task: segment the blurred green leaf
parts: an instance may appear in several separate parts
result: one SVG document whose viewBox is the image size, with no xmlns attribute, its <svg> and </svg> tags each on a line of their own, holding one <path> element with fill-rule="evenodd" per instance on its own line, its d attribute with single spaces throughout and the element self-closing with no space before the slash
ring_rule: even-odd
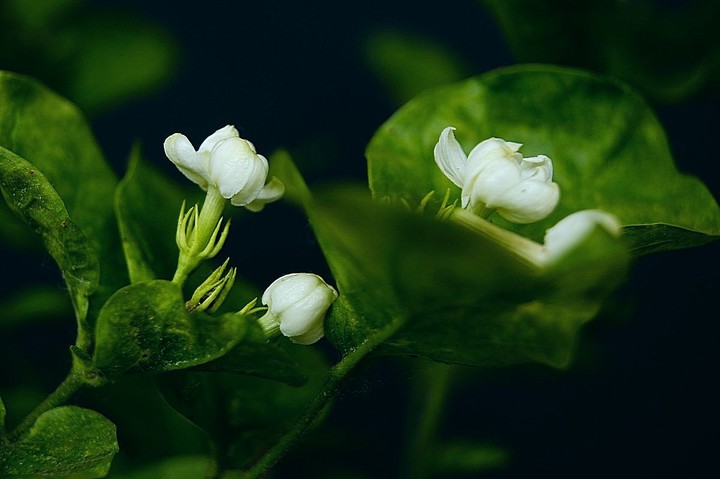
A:
<svg viewBox="0 0 720 479">
<path fill-rule="evenodd" d="M 385 354 L 405 354 L 445 362 L 479 366 L 535 361 L 563 367 L 570 360 L 578 328 L 597 313 L 603 300 L 623 278 L 628 258 L 624 244 L 598 228 L 561 262 L 548 269 L 534 269 L 502 245 L 452 221 L 444 221 L 375 202 L 362 192 L 341 189 L 317 196 L 307 209 L 311 222 L 338 286 L 340 296 L 326 322 L 326 334 L 329 340 L 345 353 L 382 334 L 400 317 L 403 326 L 381 345 L 379 351 Z"/>
<path fill-rule="evenodd" d="M 654 99 L 662 101 L 678 101 L 707 89 L 717 91 L 720 87 L 720 38 L 715 31 L 720 20 L 720 4 L 715 0 L 697 0 L 686 4 L 666 5 L 657 0 L 623 1 L 591 0 L 576 2 L 565 0 L 481 0 L 494 16 L 519 62 L 556 64 L 586 68 L 623 79 Z"/>
<path fill-rule="evenodd" d="M 4 439 L 6 431 L 5 421 L 6 417 L 6 412 L 5 405 L 1 397 L 0 398 L 0 440 Z"/>
<path fill-rule="evenodd" d="M 274 444 L 284 431 L 292 426 L 304 410 L 307 403 L 319 393 L 327 374 L 327 364 L 315 348 L 291 344 L 283 339 L 283 348 L 308 376 L 309 380 L 303 387 L 293 387 L 277 381 L 242 375 L 180 371 L 165 374 L 159 377 L 163 393 L 170 404 L 191 421 L 206 431 L 214 441 L 218 451 L 218 460 L 225 469 L 239 469 L 249 466 L 253 460 Z"/>
<path fill-rule="evenodd" d="M 140 149 L 136 146 L 132 151 L 126 175 L 120 183 L 115 194 L 115 210 L 130 278 L 132 283 L 157 278 L 172 278 L 177 263 L 178 251 L 175 242 L 175 233 L 179 211 L 185 196 L 184 191 L 178 186 L 142 160 Z"/>
<path fill-rule="evenodd" d="M 389 93 L 396 103 L 401 104 L 409 100 L 420 92 L 428 88 L 456 81 L 469 76 L 470 70 L 454 51 L 437 41 L 420 35 L 393 30 L 375 32 L 367 38 L 364 45 L 365 60 L 378 79 Z"/>
<path fill-rule="evenodd" d="M 72 307 L 68 297 L 67 292 L 55 286 L 33 286 L 3 298 L 3 317 L 0 323 L 0 330 L 6 331 L 14 327 L 33 321 L 69 317 L 73 314 Z"/>
<path fill-rule="evenodd" d="M 31 2 L 20 0 L 6 0 L 0 6 L 0 59 L 7 68 L 38 77 L 80 106 L 85 112 L 96 113 L 155 90 L 167 82 L 175 72 L 179 55 L 176 43 L 169 33 L 159 26 L 127 11 L 99 8 L 91 2 L 79 0 L 39 0 Z"/>
<path fill-rule="evenodd" d="M 204 477 L 209 468 L 209 461 L 208 457 L 202 456 L 181 456 L 164 460 L 129 472 L 111 473 L 108 477 L 111 479 L 196 479 Z"/>
<path fill-rule="evenodd" d="M 97 321 L 94 360 L 96 366 L 109 376 L 140 372 L 159 372 L 185 368 L 210 361 L 224 355 L 244 337 L 248 329 L 248 318 L 239 314 L 226 314 L 215 318 L 201 313 L 189 314 L 186 309 L 181 290 L 176 284 L 162 280 L 153 280 L 133 284 L 121 289 L 109 298 L 101 310 Z"/>
<path fill-rule="evenodd" d="M 438 199 L 450 188 L 453 200 L 461 193 L 441 172 L 433 159 L 433 149 L 443 127 L 457 127 L 456 136 L 467 152 L 482 140 L 493 136 L 524 144 L 520 151 L 527 156 L 546 154 L 552 158 L 555 169 L 554 180 L 560 185 L 561 197 L 558 207 L 546 220 L 530 225 L 513 225 L 499 218 L 496 222 L 539 241 L 547 228 L 569 213 L 584 209 L 601 209 L 616 215 L 625 226 L 669 225 L 673 234 L 666 234 L 660 249 L 671 249 L 702 244 L 720 235 L 720 208 L 704 184 L 696 178 L 679 173 L 675 166 L 662 128 L 645 102 L 627 87 L 617 82 L 575 70 L 546 66 L 519 66 L 493 71 L 466 81 L 426 92 L 402 107 L 376 133 L 367 149 L 370 186 L 376 198 L 404 199 L 415 205 L 431 190 Z M 650 244 L 657 245 L 656 230 L 639 228 L 631 236 L 633 250 L 642 251 Z"/>
<path fill-rule="evenodd" d="M 0 147 L 0 189 L 7 202 L 16 213 L 41 237 L 46 248 L 58 265 L 69 290 L 78 323 L 78 339 L 80 347 L 86 347 L 87 338 L 91 336 L 90 326 L 86 322 L 88 307 L 88 298 L 95 290 L 98 284 L 99 270 L 99 262 L 93 247 L 81 230 L 70 217 L 61 198 L 38 168 L 5 148 Z"/>
<path fill-rule="evenodd" d="M 436 445 L 432 453 L 433 460 L 428 461 L 432 468 L 432 477 L 451 477 L 455 478 L 464 475 L 468 477 L 475 477 L 483 472 L 501 468 L 507 464 L 510 454 L 507 450 L 497 446 L 469 441 L 458 440 Z"/>
<path fill-rule="evenodd" d="M 30 431 L 15 442 L 0 445 L 0 476 L 9 479 L 26 479 L 39 477 L 57 479 L 91 479 L 103 477 L 108 473 L 112 459 L 118 451 L 118 447 L 114 424 L 97 412 L 73 406 L 64 406 L 49 410 L 39 417 Z"/>
<path fill-rule="evenodd" d="M 93 112 L 117 105 L 159 88 L 166 83 L 175 71 L 178 55 L 174 39 L 160 27 L 131 14 L 118 11 L 98 11 L 66 23 L 64 28 L 60 30 L 61 41 L 65 42 L 67 67 L 65 82 L 67 95 L 85 110 Z"/>
</svg>

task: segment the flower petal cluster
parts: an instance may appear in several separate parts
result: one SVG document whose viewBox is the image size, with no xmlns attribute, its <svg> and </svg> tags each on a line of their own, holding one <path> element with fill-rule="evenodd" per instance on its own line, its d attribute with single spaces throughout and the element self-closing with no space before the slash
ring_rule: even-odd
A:
<svg viewBox="0 0 720 479">
<path fill-rule="evenodd" d="M 324 319 L 325 313 L 338 296 L 337 291 L 319 276 L 311 273 L 292 273 L 281 277 L 274 281 L 265 291 L 260 301 L 269 308 L 266 315 L 259 320 L 266 332 L 272 330 L 273 325 L 278 325 L 280 332 L 294 342 L 299 344 L 308 345 L 316 342 L 324 336 Z"/>
<path fill-rule="evenodd" d="M 549 215 L 558 203 L 559 197 L 559 186 L 552 181 L 553 167 L 551 159 L 544 155 L 525 158 L 517 151 L 523 145 L 497 138 L 491 138 L 483 141 L 473 148 L 467 156 L 454 136 L 455 127 L 447 127 L 442 132 L 434 150 L 435 161 L 445 175 L 456 185 L 462 189 L 461 198 L 461 206 L 482 214 L 489 211 L 496 211 L 506 219 L 515 223 L 529 223 L 541 220 Z"/>
<path fill-rule="evenodd" d="M 258 153 L 251 142 L 240 137 L 236 127 L 227 125 L 206 138 L 197 150 L 185 135 L 176 132 L 164 141 L 164 149 L 167 156 L 185 176 L 206 191 L 210 188 L 216 188 L 225 199 L 229 199 L 234 206 L 243 206 L 252 211 L 260 211 L 265 204 L 279 199 L 284 191 L 284 186 L 278 179 L 274 178 L 266 184 L 269 168 L 267 159 Z"/>
</svg>

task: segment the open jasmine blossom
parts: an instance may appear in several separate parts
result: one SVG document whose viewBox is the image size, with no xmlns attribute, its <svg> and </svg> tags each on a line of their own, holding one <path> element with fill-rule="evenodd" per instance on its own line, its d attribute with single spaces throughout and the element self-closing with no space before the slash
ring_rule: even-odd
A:
<svg viewBox="0 0 720 479">
<path fill-rule="evenodd" d="M 265 315 L 258 320 L 269 338 L 277 335 L 278 331 L 296 343 L 306 345 L 313 344 L 324 336 L 324 317 L 326 312 L 338 296 L 337 291 L 319 276 L 309 273 L 293 273 L 281 277 L 274 281 L 264 292 L 261 301 L 268 309 Z"/>
<path fill-rule="evenodd" d="M 559 197 L 559 186 L 552 181 L 553 168 L 551 159 L 544 155 L 525 158 L 518 151 L 522 144 L 507 141 L 497 138 L 490 138 L 478 144 L 467 156 L 453 135 L 454 127 L 447 127 L 442 132 L 434 150 L 435 161 L 446 176 L 456 185 L 462 189 L 460 205 L 485 218 L 495 211 L 506 219 L 515 223 L 529 223 L 541 220 L 549 215 L 558 203 Z"/>
<path fill-rule="evenodd" d="M 187 178 L 199 185 L 205 191 L 215 187 L 222 197 L 230 200 L 234 206 L 243 206 L 252 211 L 260 211 L 265 204 L 279 199 L 284 191 L 283 185 L 276 177 L 266 184 L 269 167 L 266 157 L 257 153 L 253 144 L 247 140 L 240 138 L 237 129 L 231 125 L 227 125 L 206 138 L 196 151 L 186 136 L 179 133 L 173 134 L 165 140 L 164 149 L 167 156 Z"/>
</svg>

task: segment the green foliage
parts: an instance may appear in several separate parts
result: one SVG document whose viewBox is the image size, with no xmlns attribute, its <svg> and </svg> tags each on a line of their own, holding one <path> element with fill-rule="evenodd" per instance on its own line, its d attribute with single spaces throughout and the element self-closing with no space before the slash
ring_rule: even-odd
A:
<svg viewBox="0 0 720 479">
<path fill-rule="evenodd" d="M 114 424 L 97 412 L 73 406 L 64 406 L 52 409 L 41 415 L 30 430 L 17 441 L 12 444 L 0 444 L 0 476 L 9 479 L 27 479 L 39 477 L 55 479 L 90 479 L 104 477 L 110 468 L 110 464 L 118 449 Z"/>
<path fill-rule="evenodd" d="M 445 126 L 457 127 L 456 136 L 467 152 L 484 138 L 497 137 L 525 144 L 521 150 L 526 156 L 545 154 L 552 158 L 555 169 L 554 180 L 560 185 L 561 197 L 558 207 L 546 220 L 530 225 L 516 226 L 498 219 L 498 223 L 540 241 L 544 231 L 567 214 L 584 209 L 601 209 L 616 215 L 625 226 L 668 225 L 660 249 L 670 249 L 702 244 L 720 234 L 720 209 L 705 185 L 696 178 L 679 173 L 675 167 L 662 128 L 644 101 L 623 84 L 579 71 L 547 66 L 517 66 L 490 72 L 463 82 L 429 91 L 405 105 L 378 130 L 367 149 L 370 186 L 376 198 L 404 199 L 415 205 L 430 191 L 436 191 L 436 199 L 449 189 L 454 200 L 461 192 L 440 171 L 433 159 L 433 148 Z M 658 245 L 656 229 L 637 228 L 629 238 L 634 250 L 645 251 L 648 244 Z"/>
<path fill-rule="evenodd" d="M 717 23 L 720 13 L 720 5 L 714 0 L 698 0 L 682 5 L 667 6 L 658 1 L 648 0 L 629 2 L 598 0 L 586 0 L 582 2 L 569 2 L 565 0 L 480 0 L 494 16 L 519 63 L 547 63 L 580 67 L 615 76 L 628 82 L 655 100 L 678 101 L 708 89 L 717 90 L 720 79 L 720 42 L 716 33 Z"/>
<path fill-rule="evenodd" d="M 368 65 L 389 92 L 397 104 L 404 103 L 425 89 L 459 80 L 469 75 L 469 69 L 453 50 L 441 44 L 438 40 L 393 30 L 375 32 L 365 40 L 365 58 Z"/>
<path fill-rule="evenodd" d="M 272 380 L 242 375 L 177 371 L 160 376 L 160 383 L 164 394 L 170 404 L 192 422 L 207 432 L 215 444 L 217 459 L 220 465 L 230 469 L 240 469 L 251 465 L 253 460 L 274 444 L 283 433 L 293 425 L 310 400 L 320 393 L 320 389 L 326 377 L 327 367 L 321 355 L 314 349 L 292 344 L 284 339 L 277 349 L 293 359 L 308 376 L 308 382 L 299 387 Z"/>
<path fill-rule="evenodd" d="M 142 160 L 140 149 L 136 146 L 132 151 L 126 175 L 119 184 L 115 194 L 115 209 L 131 283 L 158 278 L 171 278 L 174 272 L 178 256 L 175 235 L 178 214 L 182 203 L 187 196 L 182 189 Z"/>
<path fill-rule="evenodd" d="M 326 336 L 340 349 L 347 352 L 384 331 L 400 318 L 403 326 L 379 347 L 382 353 L 412 355 L 449 363 L 482 366 L 535 361 L 563 367 L 569 361 L 578 327 L 597 313 L 602 301 L 623 276 L 627 261 L 624 244 L 601 230 L 596 231 L 566 257 L 563 262 L 549 269 L 537 271 L 500 244 L 450 221 L 442 221 L 373 202 L 366 194 L 342 190 L 317 197 L 307 210 L 342 296 L 326 322 Z"/>
<path fill-rule="evenodd" d="M 86 112 L 98 112 L 148 93 L 163 85 L 175 72 L 178 54 L 174 39 L 162 28 L 137 16 L 118 10 L 106 10 L 95 8 L 88 2 L 80 0 L 38 0 L 31 2 L 20 0 L 4 0 L 0 6 L 0 59 L 7 68 L 36 76 L 69 98 Z"/>
<path fill-rule="evenodd" d="M 203 477 L 209 467 L 209 459 L 204 456 L 183 456 L 165 460 L 140 469 L 129 472 L 113 473 L 109 477 L 112 479 L 195 479 Z"/>
<path fill-rule="evenodd" d="M 176 284 L 163 280 L 153 280 L 133 284 L 121 289 L 108 299 L 101 310 L 97 321 L 94 363 L 101 371 L 111 376 L 140 372 L 160 372 L 185 368 L 210 361 L 221 356 L 231 349 L 247 333 L 248 318 L 241 314 L 229 314 L 218 317 L 212 317 L 199 313 L 191 314 L 187 312 L 180 288 Z"/>
<path fill-rule="evenodd" d="M 81 230 L 70 218 L 62 200 L 45 177 L 36 167 L 10 151 L 0 147 L 0 189 L 8 204 L 42 239 L 45 247 L 58 264 L 67 285 L 75 309 L 80 340 L 90 334 L 87 322 L 88 298 L 97 287 L 99 275 L 99 263 L 96 253 L 91 244 Z"/>
</svg>

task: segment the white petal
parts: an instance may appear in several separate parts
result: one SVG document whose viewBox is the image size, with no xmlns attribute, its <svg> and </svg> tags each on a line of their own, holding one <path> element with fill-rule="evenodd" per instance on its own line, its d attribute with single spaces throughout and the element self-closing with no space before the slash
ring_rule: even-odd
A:
<svg viewBox="0 0 720 479">
<path fill-rule="evenodd" d="M 245 205 L 245 208 L 253 212 L 259 212 L 264 208 L 265 204 L 273 202 L 281 198 L 285 190 L 284 184 L 277 178 L 273 177 L 271 181 L 262 188 L 256 199 Z"/>
<path fill-rule="evenodd" d="M 533 180 L 524 180 L 511 187 L 502 195 L 495 199 L 496 203 L 489 205 L 497 209 L 498 214 L 512 222 L 522 224 L 531 223 L 545 218 L 553 211 L 559 200 L 559 186 L 555 183 Z"/>
<path fill-rule="evenodd" d="M 462 188 L 463 183 L 464 171 L 467 158 L 461 146 L 455 138 L 453 132 L 455 127 L 446 127 L 441 133 L 439 140 L 434 149 L 434 155 L 436 163 L 444 174 L 456 185 Z"/>
<path fill-rule="evenodd" d="M 164 143 L 164 148 L 166 155 L 188 179 L 199 185 L 204 189 L 207 189 L 209 180 L 209 173 L 207 167 L 198 155 L 193 146 L 186 136 L 179 133 L 175 133 L 167 138 Z"/>
<path fill-rule="evenodd" d="M 211 177 L 218 187 L 222 196 L 227 199 L 239 195 L 248 202 L 257 196 L 264 185 L 267 175 L 268 167 L 266 159 L 252 151 L 245 140 L 238 138 L 229 138 L 218 143 L 211 153 L 210 164 Z"/>
<path fill-rule="evenodd" d="M 545 181 L 551 181 L 553 177 L 553 164 L 551 159 L 544 155 L 540 155 L 533 157 L 523 158 L 520 164 L 522 172 L 521 173 L 522 178 L 534 178 L 539 180 L 541 179 Z"/>
<path fill-rule="evenodd" d="M 220 141 L 235 137 L 239 137 L 239 133 L 235 127 L 231 125 L 226 125 L 226 126 L 216 131 L 205 139 L 198 150 L 199 153 L 210 153 Z"/>
</svg>

